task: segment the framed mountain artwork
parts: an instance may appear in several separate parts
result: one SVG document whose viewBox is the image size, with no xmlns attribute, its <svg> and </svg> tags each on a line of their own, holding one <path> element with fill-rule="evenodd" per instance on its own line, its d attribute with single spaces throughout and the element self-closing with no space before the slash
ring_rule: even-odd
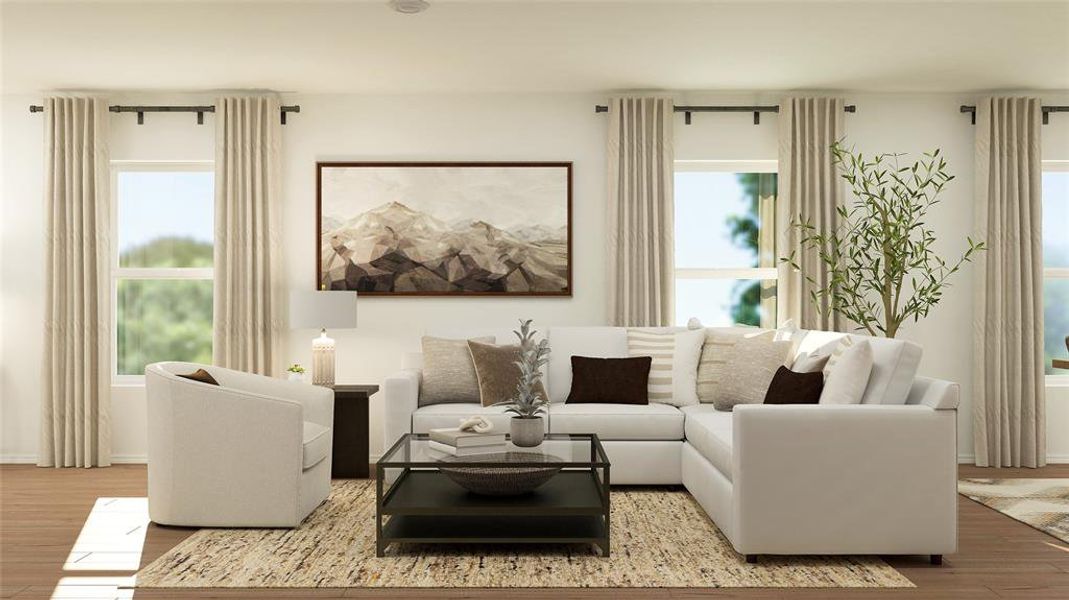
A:
<svg viewBox="0 0 1069 600">
<path fill-rule="evenodd" d="M 476 163 L 448 163 L 318 162 L 317 167 L 317 268 L 319 289 L 358 291 L 364 296 L 571 296 L 571 227 L 572 164 L 568 162 Z"/>
</svg>

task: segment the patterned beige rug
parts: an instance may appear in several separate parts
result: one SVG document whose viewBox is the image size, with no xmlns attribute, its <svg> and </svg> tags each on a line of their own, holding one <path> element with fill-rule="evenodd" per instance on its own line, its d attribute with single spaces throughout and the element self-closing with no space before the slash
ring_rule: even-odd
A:
<svg viewBox="0 0 1069 600">
<path fill-rule="evenodd" d="M 1068 543 L 1069 543 L 1069 479 L 1038 479 L 1029 478 L 1007 479 L 989 479 L 970 478 L 959 480 L 958 491 L 969 498 Z"/>
<path fill-rule="evenodd" d="M 584 546 L 524 547 L 390 546 L 384 559 L 374 557 L 374 486 L 364 481 L 335 482 L 332 497 L 296 530 L 201 530 L 136 574 L 136 588 L 450 587 L 914 587 L 908 579 L 876 557 L 762 557 L 760 564 L 749 565 L 734 550 L 688 493 L 677 488 L 643 488 L 612 491 L 612 554 L 605 560 Z"/>
</svg>

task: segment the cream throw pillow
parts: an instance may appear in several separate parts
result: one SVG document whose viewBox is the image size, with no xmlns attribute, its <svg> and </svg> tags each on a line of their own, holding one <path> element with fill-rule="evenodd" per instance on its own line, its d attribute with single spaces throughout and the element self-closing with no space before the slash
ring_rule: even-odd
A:
<svg viewBox="0 0 1069 600">
<path fill-rule="evenodd" d="M 736 404 L 762 404 L 772 380 L 779 367 L 784 365 L 792 345 L 791 341 L 775 341 L 772 335 L 743 336 L 735 343 L 723 368 L 722 374 L 713 394 L 713 405 L 718 410 L 732 410 Z"/>
<path fill-rule="evenodd" d="M 872 350 L 868 341 L 858 340 L 848 334 L 840 340 L 831 353 L 823 370 L 825 383 L 820 399 L 820 404 L 860 404 L 865 391 L 874 362 Z"/>
<path fill-rule="evenodd" d="M 422 376 L 418 401 L 419 406 L 444 403 L 480 403 L 480 388 L 467 339 L 448 339 L 424 336 L 421 341 L 423 353 L 423 361 Z M 495 343 L 495 337 L 473 337 L 471 341 L 490 344 Z"/>
<path fill-rule="evenodd" d="M 772 341 L 775 332 L 771 330 L 763 330 L 756 328 L 734 327 L 704 329 L 705 336 L 697 371 L 697 394 L 701 403 L 712 403 L 723 374 L 726 363 L 731 356 L 734 346 L 745 337 L 759 337 Z"/>
<path fill-rule="evenodd" d="M 697 370 L 705 334 L 703 330 L 671 331 L 661 331 L 639 328 L 629 328 L 627 332 L 628 340 L 628 356 L 633 357 L 648 356 L 652 358 L 648 387 L 649 401 L 678 406 L 694 405 L 698 403 L 697 388 Z"/>
</svg>

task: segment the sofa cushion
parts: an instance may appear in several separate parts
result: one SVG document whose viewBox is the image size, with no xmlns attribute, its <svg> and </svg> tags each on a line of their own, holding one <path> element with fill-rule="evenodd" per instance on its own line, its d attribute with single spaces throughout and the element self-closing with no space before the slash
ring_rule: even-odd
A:
<svg viewBox="0 0 1069 600">
<path fill-rule="evenodd" d="M 555 433 L 595 433 L 603 440 L 681 440 L 683 436 L 683 413 L 677 408 L 664 404 L 653 403 L 645 405 L 621 404 L 555 404 L 550 407 L 550 432 Z"/>
<path fill-rule="evenodd" d="M 732 457 L 732 433 L 733 417 L 731 412 L 719 411 L 707 404 L 684 407 L 686 441 L 722 473 L 729 481 L 733 480 Z"/>
<path fill-rule="evenodd" d="M 855 335 L 851 334 L 855 339 L 868 341 L 873 354 L 873 367 L 862 400 L 862 404 L 905 404 L 917 372 L 922 354 L 922 349 L 919 345 L 903 340 Z M 812 353 L 848 334 L 819 331 L 809 331 L 801 342 L 798 353 Z"/>
<path fill-rule="evenodd" d="M 628 358 L 627 334 L 625 328 L 600 326 L 602 327 L 555 327 L 549 329 L 548 336 L 551 351 L 548 368 L 548 390 L 551 402 L 563 403 L 568 397 L 571 387 L 571 356 L 580 356 L 606 358 Z"/>
<path fill-rule="evenodd" d="M 521 369 L 517 363 L 523 359 L 520 344 L 502 345 L 487 344 L 469 340 L 468 345 L 476 373 L 480 396 L 480 403 L 484 406 L 491 406 L 497 403 L 516 400 L 522 375 Z M 548 401 L 548 396 L 542 382 L 538 381 L 532 390 L 539 398 Z"/>
<path fill-rule="evenodd" d="M 330 428 L 304 420 L 302 436 L 302 469 L 308 469 L 314 466 L 326 458 L 330 452 L 332 439 L 331 440 Z"/>
<path fill-rule="evenodd" d="M 650 374 L 651 356 L 627 358 L 598 358 L 578 356 L 572 356 L 572 385 L 566 403 L 610 403 L 640 405 L 649 404 L 648 379 Z"/>
<path fill-rule="evenodd" d="M 428 433 L 430 429 L 435 428 L 457 427 L 462 419 L 478 415 L 485 417 L 493 426 L 493 432 L 505 433 L 509 432 L 511 414 L 504 412 L 504 407 L 500 406 L 492 407 L 485 407 L 477 403 L 445 403 L 420 407 L 412 413 L 412 433 Z"/>
<path fill-rule="evenodd" d="M 701 403 L 709 403 L 713 402 L 722 379 L 727 362 L 732 355 L 734 347 L 741 339 L 751 337 L 771 340 L 775 339 L 775 331 L 749 327 L 713 327 L 703 329 L 705 336 L 696 375 L 697 395 Z"/>
<path fill-rule="evenodd" d="M 778 368 L 784 365 L 791 347 L 791 341 L 775 341 L 772 336 L 758 336 L 742 337 L 734 346 L 726 363 L 718 386 L 713 395 L 713 404 L 716 409 L 730 411 L 737 404 L 759 404 L 764 400 L 770 384 Z"/>
<path fill-rule="evenodd" d="M 823 371 L 825 382 L 820 399 L 820 404 L 860 404 L 867 386 L 873 366 L 873 356 L 870 344 L 864 340 L 857 341 L 851 336 L 846 336 L 840 340 L 831 355 Z"/>
<path fill-rule="evenodd" d="M 467 340 L 461 339 L 450 339 L 424 336 L 421 341 L 423 353 L 423 370 L 418 401 L 421 406 L 449 402 L 479 402 L 480 398 L 479 384 Z M 494 344 L 495 340 L 489 337 L 481 337 L 470 340 L 482 343 Z"/>
<path fill-rule="evenodd" d="M 696 388 L 696 378 L 698 365 L 704 339 L 704 332 L 700 330 L 664 331 L 653 328 L 631 328 L 627 330 L 629 355 L 633 357 L 647 356 L 653 358 L 648 382 L 650 402 L 659 402 L 679 407 L 698 403 Z"/>
</svg>

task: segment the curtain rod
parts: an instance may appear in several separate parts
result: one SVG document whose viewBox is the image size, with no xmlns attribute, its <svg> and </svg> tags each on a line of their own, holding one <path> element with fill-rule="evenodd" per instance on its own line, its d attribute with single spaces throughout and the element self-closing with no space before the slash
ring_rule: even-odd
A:
<svg viewBox="0 0 1069 600">
<path fill-rule="evenodd" d="M 134 106 L 120 105 L 110 105 L 108 111 L 116 113 L 137 113 L 137 121 L 139 125 L 144 123 L 144 112 L 185 112 L 197 114 L 197 124 L 203 124 L 204 112 L 214 113 L 216 109 L 215 105 L 151 106 L 138 105 Z M 280 116 L 281 124 L 285 125 L 287 121 L 286 115 L 291 112 L 300 113 L 300 105 L 285 105 L 280 107 Z M 31 113 L 44 112 L 44 107 L 40 105 L 30 105 L 29 109 Z"/>
<path fill-rule="evenodd" d="M 734 106 L 696 105 L 682 105 L 673 107 L 674 112 L 680 112 L 684 113 L 685 119 L 685 124 L 691 124 L 691 114 L 695 112 L 749 112 L 753 113 L 753 121 L 755 125 L 760 124 L 760 113 L 764 112 L 779 113 L 779 105 Z M 605 105 L 595 105 L 595 113 L 604 113 L 609 111 L 609 107 Z M 846 105 L 844 108 L 845 112 L 852 113 L 856 113 L 856 105 Z"/>
<path fill-rule="evenodd" d="M 1043 125 L 1049 124 L 1049 113 L 1056 112 L 1069 112 L 1069 106 L 1041 106 L 1042 120 Z M 971 113 L 971 123 L 975 126 L 976 120 L 976 105 L 961 105 L 959 109 L 961 113 Z"/>
</svg>

